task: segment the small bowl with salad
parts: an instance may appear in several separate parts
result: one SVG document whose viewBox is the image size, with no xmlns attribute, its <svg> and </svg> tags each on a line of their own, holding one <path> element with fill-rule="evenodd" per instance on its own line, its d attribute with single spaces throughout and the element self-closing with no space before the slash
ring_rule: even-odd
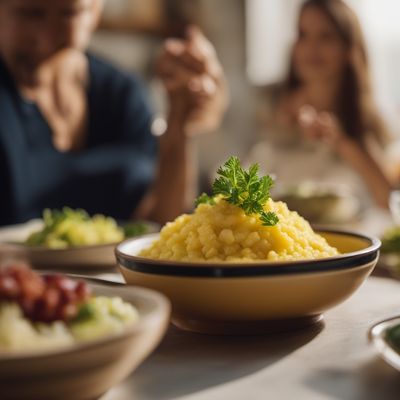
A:
<svg viewBox="0 0 400 400">
<path fill-rule="evenodd" d="M 355 220 L 360 216 L 361 210 L 361 205 L 358 199 L 346 185 L 333 184 L 320 182 L 308 181 L 303 181 L 296 185 L 281 187 L 276 195 L 277 199 L 286 202 L 289 208 L 297 212 L 313 224 L 340 224 Z"/>
<path fill-rule="evenodd" d="M 394 368 L 400 371 L 400 315 L 380 322 L 374 325 L 370 330 L 368 334 L 369 339 L 376 349 L 382 359 Z"/>
<path fill-rule="evenodd" d="M 125 239 L 159 231 L 158 224 L 146 221 L 135 221 L 119 223 L 114 219 L 100 214 L 91 216 L 84 210 L 65 207 L 61 210 L 44 209 L 42 220 L 34 220 L 22 225 L 0 229 L 0 241 L 11 246 L 7 251 L 13 250 L 29 260 L 37 268 L 80 268 L 84 267 L 93 268 L 111 268 L 115 266 L 115 260 L 113 252 L 116 245 Z"/>
<path fill-rule="evenodd" d="M 382 246 L 381 249 L 381 253 L 379 261 L 379 266 L 384 273 L 385 271 L 385 276 L 387 275 L 396 279 L 400 279 L 400 226 L 393 226 L 386 229 L 383 233 L 381 237 Z"/>
<path fill-rule="evenodd" d="M 0 268 L 0 391 L 2 400 L 15 399 L 65 399 L 84 400 L 98 398 L 113 386 L 124 379 L 145 359 L 160 341 L 168 325 L 170 306 L 165 297 L 153 291 L 140 288 L 127 288 L 121 285 L 89 284 L 85 281 L 72 279 L 62 274 L 40 275 L 24 263 L 12 262 Z"/>
</svg>

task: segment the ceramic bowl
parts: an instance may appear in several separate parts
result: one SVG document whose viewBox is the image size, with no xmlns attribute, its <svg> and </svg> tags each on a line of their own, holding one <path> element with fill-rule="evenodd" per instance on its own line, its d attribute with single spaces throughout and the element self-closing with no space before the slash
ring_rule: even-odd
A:
<svg viewBox="0 0 400 400">
<path fill-rule="evenodd" d="M 6 227 L 0 229 L 0 244 L 1 242 L 0 257 L 2 249 L 5 254 L 25 259 L 36 268 L 58 270 L 81 269 L 86 269 L 91 270 L 116 268 L 114 252 L 115 247 L 118 243 L 79 246 L 62 249 L 53 249 L 43 246 L 34 246 L 26 245 L 24 242 L 30 234 L 42 228 L 43 224 L 42 220 L 32 220 L 27 223 Z M 154 223 L 145 221 L 149 233 L 159 232 L 159 225 Z"/>
<path fill-rule="evenodd" d="M 59 270 L 70 270 L 83 269 L 88 271 L 93 270 L 105 270 L 114 268 L 116 267 L 114 252 L 117 243 L 97 245 L 74 247 L 62 249 L 51 249 L 40 246 L 29 246 L 22 244 L 7 244 L 5 248 L 5 252 L 8 256 L 12 255 L 13 257 L 26 260 L 34 267 L 38 269 Z"/>
<path fill-rule="evenodd" d="M 176 326 L 193 331 L 218 334 L 253 333 L 275 330 L 285 330 L 294 326 L 307 326 L 320 320 L 322 313 L 347 299 L 359 287 L 372 271 L 378 259 L 380 244 L 378 239 L 350 232 L 327 230 L 316 231 L 326 238 L 329 243 L 340 251 L 340 255 L 324 259 L 280 262 L 262 262 L 242 264 L 225 263 L 205 264 L 154 260 L 137 256 L 140 250 L 150 245 L 159 235 L 152 235 L 125 241 L 116 247 L 116 256 L 120 270 L 127 283 L 155 289 L 165 294 L 171 300 L 173 307 L 172 321 Z"/>
<path fill-rule="evenodd" d="M 358 219 L 362 211 L 360 201 L 346 185 L 327 184 L 323 184 L 319 182 L 301 182 L 298 186 L 282 188 L 276 196 L 279 200 L 285 202 L 290 210 L 295 210 L 302 216 L 311 223 L 318 224 L 334 224 L 347 223 Z"/>
<path fill-rule="evenodd" d="M 379 354 L 382 359 L 394 368 L 400 371 L 400 341 L 397 339 L 397 347 L 393 342 L 391 335 L 395 334 L 398 339 L 400 336 L 400 317 L 398 316 L 380 322 L 374 325 L 370 330 L 368 334 L 369 340 L 375 347 Z"/>
<path fill-rule="evenodd" d="M 2 400 L 95 400 L 129 375 L 150 353 L 157 345 L 161 339 L 167 327 L 169 321 L 170 307 L 169 301 L 162 295 L 148 289 L 119 286 L 90 285 L 96 295 L 119 296 L 131 303 L 138 309 L 140 317 L 138 323 L 119 334 L 81 344 L 66 347 L 60 350 L 43 352 L 4 354 L 0 354 L 0 391 Z"/>
</svg>

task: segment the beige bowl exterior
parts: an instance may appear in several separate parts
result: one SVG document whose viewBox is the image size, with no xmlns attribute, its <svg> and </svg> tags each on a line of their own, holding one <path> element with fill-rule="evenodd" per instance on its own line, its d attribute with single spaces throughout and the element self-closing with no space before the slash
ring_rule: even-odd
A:
<svg viewBox="0 0 400 400">
<path fill-rule="evenodd" d="M 158 344 L 165 332 L 169 321 L 170 306 L 168 300 L 162 295 L 146 289 L 121 287 L 108 287 L 97 285 L 91 285 L 96 294 L 111 296 L 119 296 L 131 303 L 139 310 L 140 320 L 135 326 L 127 329 L 124 333 L 86 344 L 76 345 L 60 351 L 34 354 L 25 354 L 10 356 L 0 354 L 0 400 L 93 400 L 98 398 L 115 385 L 127 377 L 150 353 Z"/>
<path fill-rule="evenodd" d="M 55 269 L 71 269 L 82 268 L 90 270 L 91 269 L 110 269 L 116 266 L 115 262 L 114 251 L 117 243 L 109 244 L 63 249 L 50 249 L 37 247 L 33 248 L 29 248 L 28 246 L 23 246 L 23 251 L 27 260 L 36 268 Z"/>
<path fill-rule="evenodd" d="M 139 272 L 121 265 L 118 266 L 127 283 L 151 288 L 163 293 L 171 300 L 173 307 L 172 319 L 175 324 L 186 329 L 215 333 L 225 333 L 223 325 L 232 327 L 235 323 L 244 324 L 281 320 L 315 317 L 345 300 L 355 292 L 372 271 L 377 261 L 378 256 L 368 263 L 335 270 L 263 276 L 243 277 L 199 277 L 164 275 Z M 339 248 L 342 253 L 360 250 L 368 245 L 365 240 L 338 234 L 327 234 L 326 237 L 331 244 Z M 213 329 L 212 325 L 221 327 Z"/>
<path fill-rule="evenodd" d="M 132 271 L 124 267 L 119 267 L 127 283 L 152 288 L 165 294 L 171 301 L 173 305 L 173 321 L 185 319 L 216 321 L 251 321 L 292 318 L 317 315 L 342 302 L 354 293 L 374 268 L 377 260 L 357 268 L 321 273 L 298 274 L 294 275 L 247 278 L 217 278 L 181 277 L 154 275 Z"/>
<path fill-rule="evenodd" d="M 82 269 L 92 270 L 105 269 L 111 269 L 116 267 L 114 251 L 118 243 L 79 246 L 62 249 L 52 249 L 45 246 L 29 246 L 24 243 L 31 233 L 38 231 L 43 227 L 43 220 L 35 219 L 23 224 L 16 225 L 0 228 L 0 241 L 1 245 L 0 254 L 0 258 L 13 256 L 14 258 L 25 259 L 37 269 L 61 270 Z M 146 221 L 142 221 L 147 225 L 148 232 L 158 232 L 159 228 L 158 224 Z"/>
<path fill-rule="evenodd" d="M 115 246 L 119 243 L 73 247 L 62 249 L 51 249 L 44 246 L 30 246 L 23 244 L 31 233 L 38 231 L 43 227 L 43 220 L 36 219 L 23 224 L 0 228 L 0 241 L 2 245 L 2 250 L 0 250 L 0 259 L 3 255 L 8 257 L 11 255 L 15 258 L 27 259 L 35 268 L 58 269 L 82 268 L 93 269 L 113 268 L 116 266 L 114 254 Z"/>
</svg>

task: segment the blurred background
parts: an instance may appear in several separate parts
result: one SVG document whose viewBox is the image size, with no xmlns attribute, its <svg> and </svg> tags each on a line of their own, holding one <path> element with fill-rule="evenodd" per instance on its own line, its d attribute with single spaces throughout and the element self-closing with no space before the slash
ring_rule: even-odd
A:
<svg viewBox="0 0 400 400">
<path fill-rule="evenodd" d="M 92 50 L 127 70 L 136 72 L 149 82 L 157 112 L 163 114 L 164 105 L 161 88 L 153 78 L 152 61 L 166 36 L 180 36 L 188 23 L 198 24 L 214 44 L 226 74 L 231 94 L 231 104 L 218 134 L 195 138 L 198 150 L 202 180 L 207 181 L 207 173 L 230 154 L 245 155 L 262 134 L 264 117 L 269 113 L 267 99 L 275 84 L 281 81 L 287 72 L 288 56 L 295 36 L 300 0 L 108 0 L 101 25 L 91 44 Z M 400 2 L 393 0 L 347 0 L 348 4 L 353 7 L 359 17 L 367 43 L 374 89 L 379 109 L 394 136 L 400 134 L 400 82 L 397 78 L 397 73 L 400 68 L 400 25 L 397 18 L 400 12 Z"/>
</svg>

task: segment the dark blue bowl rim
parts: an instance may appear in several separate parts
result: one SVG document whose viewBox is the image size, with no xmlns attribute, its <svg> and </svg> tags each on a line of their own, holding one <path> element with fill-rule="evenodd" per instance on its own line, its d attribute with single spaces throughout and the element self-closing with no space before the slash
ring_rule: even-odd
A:
<svg viewBox="0 0 400 400">
<path fill-rule="evenodd" d="M 332 257 L 312 260 L 284 261 L 277 262 L 253 263 L 194 263 L 165 260 L 157 260 L 125 254 L 121 249 L 128 243 L 149 238 L 156 238 L 157 234 L 147 235 L 129 239 L 119 244 L 115 250 L 116 259 L 121 266 L 130 270 L 142 273 L 169 276 L 194 277 L 240 277 L 273 276 L 333 271 L 357 268 L 374 261 L 378 258 L 381 243 L 378 238 L 362 234 L 344 230 L 321 228 L 315 231 L 319 233 L 337 234 L 349 236 L 367 241 L 370 245 L 361 250 Z"/>
</svg>

